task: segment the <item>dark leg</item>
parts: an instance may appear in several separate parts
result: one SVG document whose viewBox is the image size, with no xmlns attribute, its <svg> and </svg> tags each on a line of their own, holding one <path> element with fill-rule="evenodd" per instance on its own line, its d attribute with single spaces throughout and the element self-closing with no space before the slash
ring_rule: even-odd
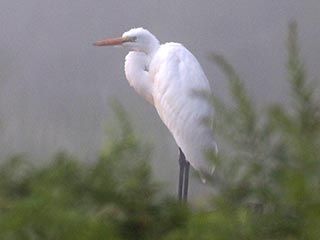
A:
<svg viewBox="0 0 320 240">
<path fill-rule="evenodd" d="M 187 202 L 188 192 L 189 175 L 189 171 L 190 165 L 188 161 L 186 161 L 185 156 L 181 149 L 179 147 L 179 168 L 180 168 L 179 172 L 179 176 L 178 195 L 178 199 L 181 203 L 181 201 Z"/>
<path fill-rule="evenodd" d="M 180 148 L 179 149 L 179 177 L 178 194 L 178 200 L 181 201 L 182 201 L 183 184 L 184 178 L 184 174 L 185 166 L 184 162 L 185 162 L 184 158 L 184 154 L 182 152 Z"/>
<path fill-rule="evenodd" d="M 188 195 L 188 191 L 189 177 L 189 173 L 190 163 L 187 161 L 185 161 L 184 177 L 184 186 L 183 199 L 186 203 L 187 201 Z"/>
</svg>

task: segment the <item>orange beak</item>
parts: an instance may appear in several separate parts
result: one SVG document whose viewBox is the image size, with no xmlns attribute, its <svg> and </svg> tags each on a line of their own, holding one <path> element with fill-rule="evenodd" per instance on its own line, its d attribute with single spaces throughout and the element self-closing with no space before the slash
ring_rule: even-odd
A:
<svg viewBox="0 0 320 240">
<path fill-rule="evenodd" d="M 129 42 L 134 40 L 133 39 L 128 37 L 119 37 L 117 38 L 109 39 L 105 40 L 95 43 L 94 42 L 94 46 L 111 46 L 120 45 L 125 42 Z"/>
</svg>

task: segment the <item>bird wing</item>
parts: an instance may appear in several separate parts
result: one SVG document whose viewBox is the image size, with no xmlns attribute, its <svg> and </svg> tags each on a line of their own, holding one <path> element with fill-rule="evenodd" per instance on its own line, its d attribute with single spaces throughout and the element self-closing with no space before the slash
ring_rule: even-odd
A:
<svg viewBox="0 0 320 240">
<path fill-rule="evenodd" d="M 203 97 L 199 96 L 196 92 L 202 92 L 211 93 L 210 86 L 208 81 L 200 65 L 194 56 L 183 46 L 177 43 L 166 43 L 159 48 L 152 61 L 149 70 L 150 78 L 153 82 L 153 97 L 155 107 L 162 120 L 172 134 L 177 144 L 182 150 L 193 168 L 199 170 L 212 171 L 204 155 L 205 151 L 210 149 L 215 150 L 216 144 L 212 135 L 211 127 L 204 123 L 205 119 L 212 119 L 213 113 L 213 109 L 210 103 Z"/>
</svg>

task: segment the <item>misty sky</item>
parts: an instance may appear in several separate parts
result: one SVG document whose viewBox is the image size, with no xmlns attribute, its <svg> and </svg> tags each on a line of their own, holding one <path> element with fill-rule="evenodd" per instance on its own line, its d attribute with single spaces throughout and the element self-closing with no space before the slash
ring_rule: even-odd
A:
<svg viewBox="0 0 320 240">
<path fill-rule="evenodd" d="M 112 119 L 109 103 L 110 99 L 117 98 L 129 111 L 138 135 L 142 136 L 154 145 L 154 172 L 163 181 L 163 173 L 167 173 L 166 180 L 175 182 L 177 175 L 177 148 L 171 136 L 159 119 L 153 107 L 138 96 L 129 86 L 125 78 L 123 68 L 126 51 L 118 48 L 94 48 L 91 43 L 107 38 L 120 36 L 125 31 L 133 27 L 143 27 L 149 29 L 162 42 L 174 41 L 182 43 L 196 56 L 203 67 L 212 86 L 214 93 L 222 96 L 226 95 L 225 79 L 219 70 L 210 60 L 209 55 L 213 52 L 222 54 L 230 60 L 247 84 L 250 93 L 260 106 L 269 101 L 286 101 L 285 66 L 286 61 L 285 40 L 288 22 L 293 19 L 297 20 L 299 28 L 299 39 L 303 57 L 306 61 L 309 77 L 313 79 L 320 75 L 320 0 L 208 0 L 196 1 L 186 0 L 164 1 L 157 0 L 123 1 L 80 0 L 76 1 L 54 0 L 36 0 L 22 1 L 0 0 L 0 24 L 1 28 L 0 47 L 0 154 L 3 156 L 12 152 L 24 152 L 36 157 L 47 156 L 59 150 L 66 150 L 84 159 L 89 159 L 96 155 L 106 137 L 105 132 L 106 126 Z"/>
</svg>

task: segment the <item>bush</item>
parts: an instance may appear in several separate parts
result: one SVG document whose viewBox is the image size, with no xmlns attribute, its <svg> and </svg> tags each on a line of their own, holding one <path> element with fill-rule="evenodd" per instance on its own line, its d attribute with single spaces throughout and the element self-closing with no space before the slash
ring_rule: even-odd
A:
<svg viewBox="0 0 320 240">
<path fill-rule="evenodd" d="M 182 229 L 178 239 L 296 239 L 320 239 L 320 126 L 319 103 L 315 96 L 315 87 L 307 79 L 304 65 L 299 56 L 297 40 L 297 23 L 290 23 L 287 45 L 288 53 L 288 81 L 291 87 L 291 106 L 285 106 L 278 104 L 267 107 L 267 111 L 257 111 L 245 88 L 243 83 L 231 65 L 220 55 L 213 56 L 216 63 L 227 76 L 231 98 L 231 103 L 227 104 L 221 99 L 214 97 L 213 102 L 216 110 L 215 129 L 224 145 L 220 151 L 218 157 L 211 156 L 211 160 L 217 165 L 215 175 L 212 180 L 212 185 L 219 191 L 212 201 L 213 210 L 209 212 L 198 212 L 190 218 L 187 226 Z"/>
<path fill-rule="evenodd" d="M 165 196 L 159 196 L 160 186 L 152 180 L 150 168 L 147 162 L 150 156 L 150 148 L 139 142 L 135 136 L 124 111 L 118 105 L 115 109 L 122 131 L 118 138 L 114 137 L 102 152 L 100 158 L 92 164 L 84 164 L 65 153 L 60 153 L 56 155 L 49 165 L 37 168 L 31 165 L 20 156 L 14 157 L 2 164 L 0 174 L 0 239 L 122 239 L 154 239 L 178 227 L 184 220 L 187 213 L 186 208 L 178 206 L 177 202 Z"/>
</svg>

